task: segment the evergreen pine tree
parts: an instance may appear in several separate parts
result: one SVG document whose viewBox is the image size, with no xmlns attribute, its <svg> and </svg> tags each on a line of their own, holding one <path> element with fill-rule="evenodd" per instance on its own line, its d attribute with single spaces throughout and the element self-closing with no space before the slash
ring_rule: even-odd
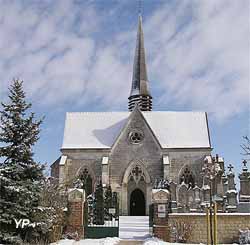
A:
<svg viewBox="0 0 250 245">
<path fill-rule="evenodd" d="M 109 208 L 113 207 L 112 206 L 112 191 L 111 186 L 108 186 L 105 192 L 104 199 L 104 212 L 105 220 L 110 220 L 112 219 L 112 215 L 110 214 L 109 213 Z"/>
<path fill-rule="evenodd" d="M 115 218 L 118 218 L 119 216 L 119 204 L 118 199 L 117 192 L 113 192 L 112 195 L 112 206 L 116 209 Z"/>
<path fill-rule="evenodd" d="M 87 175 L 85 187 L 86 196 L 90 195 L 91 193 L 92 195 L 92 179 L 90 175 Z"/>
<path fill-rule="evenodd" d="M 104 208 L 103 191 L 102 183 L 101 181 L 97 184 L 95 192 L 94 210 L 94 223 L 98 225 L 103 225 L 104 223 Z"/>
<path fill-rule="evenodd" d="M 84 171 L 79 177 L 77 177 L 73 183 L 74 188 L 80 188 L 85 190 L 86 196 L 90 196 L 88 195 L 92 194 L 92 179 L 90 175 L 89 176 L 88 172 Z"/>
<path fill-rule="evenodd" d="M 27 110 L 31 108 L 31 104 L 25 101 L 25 94 L 22 87 L 23 82 L 15 79 L 9 89 L 9 98 L 10 102 L 7 104 L 1 103 L 3 108 L 0 112 L 0 198 L 0 243 L 14 244 L 20 242 L 20 238 L 24 239 L 25 233 L 25 229 L 16 229 L 16 225 L 14 219 L 27 219 L 32 220 L 36 213 L 42 186 L 41 184 L 43 179 L 43 166 L 34 161 L 32 148 L 39 138 L 41 120 L 35 120 L 34 113 L 28 113 Z"/>
</svg>

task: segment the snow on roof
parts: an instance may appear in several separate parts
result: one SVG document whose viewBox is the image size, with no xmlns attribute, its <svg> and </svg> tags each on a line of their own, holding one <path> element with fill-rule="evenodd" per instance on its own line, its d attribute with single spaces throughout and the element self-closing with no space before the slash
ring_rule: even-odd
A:
<svg viewBox="0 0 250 245">
<path fill-rule="evenodd" d="M 69 193 L 73 191 L 78 191 L 82 193 L 83 193 L 84 190 L 79 188 L 69 188 L 68 190 L 68 194 Z"/>
<path fill-rule="evenodd" d="M 204 160 L 208 162 L 208 163 L 212 163 L 212 157 L 209 155 L 205 157 Z"/>
<path fill-rule="evenodd" d="M 163 164 L 165 165 L 169 165 L 170 164 L 169 157 L 168 155 L 163 155 Z"/>
<path fill-rule="evenodd" d="M 167 189 L 152 189 L 152 193 L 154 194 L 161 191 L 166 193 L 170 193 L 169 192 Z"/>
<path fill-rule="evenodd" d="M 98 148 L 107 149 L 111 147 L 126 123 L 131 112 L 73 112 L 66 114 L 66 119 L 62 149 L 73 149 Z M 209 148 L 210 144 L 206 116 L 205 112 L 180 112 L 158 111 L 154 111 L 152 112 L 142 112 L 143 115 L 154 134 L 163 148 Z"/>
<path fill-rule="evenodd" d="M 224 158 L 223 157 L 219 157 L 218 160 L 218 162 L 224 162 Z"/>
<path fill-rule="evenodd" d="M 59 165 L 65 165 L 67 158 L 67 156 L 62 155 L 60 159 Z"/>
<path fill-rule="evenodd" d="M 65 124 L 63 145 L 62 148 L 110 148 L 114 142 L 119 133 L 122 129 L 127 121 L 128 116 L 128 112 L 83 112 L 79 113 L 66 113 L 66 120 Z"/>
</svg>

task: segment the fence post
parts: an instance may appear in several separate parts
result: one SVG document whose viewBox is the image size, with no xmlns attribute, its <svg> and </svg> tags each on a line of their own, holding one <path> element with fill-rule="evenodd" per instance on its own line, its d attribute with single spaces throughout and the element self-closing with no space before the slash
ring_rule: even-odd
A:
<svg viewBox="0 0 250 245">
<path fill-rule="evenodd" d="M 164 189 L 154 189 L 152 190 L 153 204 L 153 211 L 152 209 L 153 215 L 153 235 L 165 241 L 169 241 L 170 239 L 170 231 L 168 223 L 169 203 L 170 198 L 170 194 L 168 190 Z"/>
<path fill-rule="evenodd" d="M 206 207 L 206 217 L 207 231 L 207 245 L 211 244 L 210 243 L 210 226 L 209 211 L 209 207 Z"/>
<path fill-rule="evenodd" d="M 76 234 L 76 235 L 77 240 L 78 238 L 83 237 L 84 231 L 83 232 L 84 226 L 84 209 L 85 193 L 83 189 L 79 189 L 73 188 L 75 189 L 69 189 L 68 194 L 68 208 L 69 206 L 68 213 L 67 232 L 74 234 Z"/>
<path fill-rule="evenodd" d="M 215 201 L 214 206 L 214 233 L 213 231 L 214 235 L 214 244 L 217 245 L 217 204 Z"/>
</svg>

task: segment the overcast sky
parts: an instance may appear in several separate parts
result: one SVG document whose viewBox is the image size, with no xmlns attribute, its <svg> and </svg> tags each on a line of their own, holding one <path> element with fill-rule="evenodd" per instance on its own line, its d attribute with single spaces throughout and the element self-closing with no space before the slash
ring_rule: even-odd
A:
<svg viewBox="0 0 250 245">
<path fill-rule="evenodd" d="M 41 1 L 21 0 L 0 0 L 0 100 L 6 101 L 8 87 L 13 78 L 23 79 L 28 100 L 33 103 L 33 109 L 39 117 L 45 115 L 40 141 L 35 148 L 37 160 L 51 164 L 60 154 L 59 150 L 62 142 L 65 115 L 66 111 L 112 111 L 127 110 L 127 103 L 131 82 L 138 13 L 138 1 L 130 0 L 74 0 L 45 0 Z M 208 111 L 211 139 L 214 152 L 223 156 L 227 164 L 232 163 L 239 169 L 242 159 L 240 144 L 244 135 L 250 135 L 249 128 L 250 76 L 249 49 L 249 16 L 250 0 L 143 0 L 143 23 L 148 73 L 153 99 L 154 110 L 189 110 Z"/>
</svg>

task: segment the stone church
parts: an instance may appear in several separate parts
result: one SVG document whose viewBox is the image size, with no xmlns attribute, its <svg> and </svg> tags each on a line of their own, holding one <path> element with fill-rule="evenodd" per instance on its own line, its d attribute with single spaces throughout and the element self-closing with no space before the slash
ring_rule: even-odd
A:
<svg viewBox="0 0 250 245">
<path fill-rule="evenodd" d="M 237 200 L 237 193 L 234 182 L 234 175 L 230 169 L 229 174 L 225 175 L 224 163 L 221 157 L 211 157 L 211 146 L 207 116 L 206 112 L 153 111 L 153 98 L 149 88 L 149 82 L 147 71 L 141 15 L 139 16 L 137 37 L 130 94 L 128 98 L 128 111 L 118 112 L 68 112 L 66 116 L 63 143 L 61 149 L 62 156 L 51 165 L 51 175 L 58 179 L 59 183 L 65 184 L 69 183 L 82 174 L 87 177 L 92 189 L 86 192 L 92 193 L 96 182 L 102 180 L 103 186 L 111 186 L 113 191 L 118 193 L 120 215 L 148 215 L 152 197 L 153 189 L 166 182 L 171 195 L 172 208 L 173 212 L 185 212 L 201 210 L 209 201 L 209 192 L 211 187 L 216 200 L 222 204 L 220 208 L 225 209 L 225 202 L 229 210 L 236 210 Z M 216 165 L 219 173 L 213 186 L 209 186 L 204 176 L 204 163 Z M 249 194 L 246 186 L 244 196 Z M 249 171 L 247 177 L 249 180 Z M 246 183 L 249 185 L 250 180 Z"/>
</svg>

